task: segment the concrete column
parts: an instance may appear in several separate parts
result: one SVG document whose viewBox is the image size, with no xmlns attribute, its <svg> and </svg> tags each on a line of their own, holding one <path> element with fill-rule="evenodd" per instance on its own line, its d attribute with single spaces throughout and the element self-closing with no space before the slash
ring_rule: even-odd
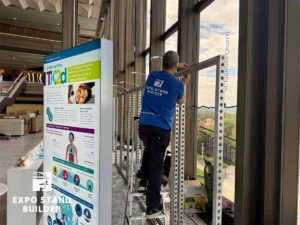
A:
<svg viewBox="0 0 300 225">
<path fill-rule="evenodd" d="M 146 33 L 147 25 L 146 27 L 147 22 L 146 13 L 147 6 L 146 1 L 136 1 L 136 18 L 135 31 L 136 29 L 135 36 L 135 48 L 136 46 L 135 55 L 135 71 L 145 74 L 145 58 L 142 54 L 145 49 L 146 45 Z M 141 75 L 135 75 L 135 82 L 140 85 L 143 85 L 145 81 L 145 76 Z"/>
<path fill-rule="evenodd" d="M 180 0 L 179 3 L 178 38 L 178 52 L 180 57 L 180 61 L 185 62 L 190 65 L 193 65 L 199 62 L 199 43 L 200 21 L 200 14 L 194 11 L 194 7 L 199 0 Z M 186 118 L 190 118 L 186 120 L 186 140 L 185 161 L 185 176 L 194 177 L 195 179 L 197 175 L 196 171 L 197 165 L 197 108 L 193 107 L 198 104 L 198 78 L 197 73 L 193 73 L 195 74 L 191 74 L 191 80 L 187 87 L 186 93 L 187 97 L 186 104 Z"/>
<path fill-rule="evenodd" d="M 164 53 L 164 43 L 161 39 L 161 37 L 165 30 L 166 5 L 166 0 L 151 0 L 151 9 L 150 30 L 150 38 L 151 36 L 150 43 L 151 49 L 150 53 L 150 57 L 156 56 L 160 56 L 162 57 Z M 150 60 L 150 71 L 157 70 L 161 70 L 161 59 Z"/>
<path fill-rule="evenodd" d="M 64 0 L 62 4 L 63 11 L 62 16 L 62 27 L 63 39 L 62 41 L 63 45 L 63 49 L 67 49 L 75 46 L 78 45 L 78 0 Z"/>
<path fill-rule="evenodd" d="M 271 2 L 256 0 L 240 1 L 239 55 L 238 73 L 237 143 L 236 166 L 235 211 L 235 224 L 243 225 L 256 224 L 275 224 L 280 225 L 297 224 L 297 217 L 299 145 L 299 119 L 300 109 L 299 86 L 300 80 L 299 61 L 299 44 L 300 36 L 299 23 L 300 3 L 295 0 L 275 0 Z"/>
<path fill-rule="evenodd" d="M 126 0 L 119 0 L 118 3 L 118 7 L 119 11 L 118 16 L 118 36 L 119 34 L 118 41 L 118 46 L 119 56 L 118 54 L 119 59 L 118 64 L 119 62 L 118 68 L 119 66 L 119 70 L 118 72 L 125 70 L 125 30 L 125 20 L 126 4 Z"/>
<path fill-rule="evenodd" d="M 134 30 L 135 32 L 134 25 L 135 21 L 134 18 L 135 0 L 126 0 L 126 4 L 124 10 L 126 11 L 125 16 L 125 22 L 124 20 L 125 26 L 125 76 L 125 81 L 128 82 L 133 83 L 134 81 L 134 77 L 131 73 L 134 71 L 134 67 L 130 64 L 134 61 Z M 129 110 L 128 112 L 129 106 L 128 96 L 125 102 L 125 125 L 124 123 L 125 130 L 124 135 L 125 133 L 125 138 L 127 139 L 128 120 Z M 125 88 L 129 89 L 133 89 L 135 87 L 131 84 L 127 83 L 125 83 Z"/>
</svg>

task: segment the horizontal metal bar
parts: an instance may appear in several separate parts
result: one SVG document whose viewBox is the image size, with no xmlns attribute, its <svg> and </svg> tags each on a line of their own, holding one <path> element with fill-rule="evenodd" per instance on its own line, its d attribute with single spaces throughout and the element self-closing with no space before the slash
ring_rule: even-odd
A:
<svg viewBox="0 0 300 225">
<path fill-rule="evenodd" d="M 145 56 L 150 53 L 150 47 L 149 47 L 143 51 L 142 55 Z"/>
<path fill-rule="evenodd" d="M 202 126 L 199 126 L 200 129 L 202 129 L 206 130 L 210 132 L 214 133 L 214 130 L 211 130 L 206 128 Z M 224 135 L 224 138 L 226 138 L 235 142 L 236 142 L 236 140 L 230 137 Z M 210 136 L 212 135 L 206 134 Z M 202 130 L 198 130 L 200 131 Z"/>
<path fill-rule="evenodd" d="M 212 3 L 216 0 L 200 0 L 195 6 L 195 11 L 199 13 L 201 12 L 206 8 Z"/>
<path fill-rule="evenodd" d="M 200 70 L 208 68 L 215 65 L 219 62 L 221 55 L 217 55 L 219 56 L 214 57 L 199 63 L 187 68 L 180 71 L 175 74 L 176 77 L 179 77 L 184 75 L 187 74 L 199 71 Z M 137 88 L 135 88 L 130 90 L 116 96 L 120 96 L 132 93 L 138 91 L 143 90 L 141 89 L 145 88 L 145 85 Z M 198 75 L 197 73 L 196 75 Z"/>
<path fill-rule="evenodd" d="M 161 40 L 164 41 L 166 40 L 171 36 L 177 31 L 178 31 L 178 21 L 176 22 L 167 30 L 161 35 Z"/>
<path fill-rule="evenodd" d="M 215 57 L 214 57 L 199 63 L 185 69 L 180 70 L 180 71 L 175 74 L 176 77 L 185 76 L 183 75 L 188 74 L 196 72 L 200 70 L 202 70 L 210 67 L 213 66 L 217 65 L 220 59 L 220 55 Z"/>
<path fill-rule="evenodd" d="M 41 41 L 50 42 L 57 43 L 61 43 L 62 41 L 50 39 L 41 38 L 29 36 L 19 35 L 15 34 L 5 33 L 0 32 L 0 37 L 1 35 L 6 36 L 18 37 L 20 38 L 29 39 Z"/>
<path fill-rule="evenodd" d="M 50 55 L 54 53 L 56 53 L 56 51 L 49 51 L 34 49 L 24 48 L 12 46 L 1 45 L 0 43 L 0 50 L 10 51 L 15 52 L 20 52 L 29 54 L 42 55 Z"/>
</svg>

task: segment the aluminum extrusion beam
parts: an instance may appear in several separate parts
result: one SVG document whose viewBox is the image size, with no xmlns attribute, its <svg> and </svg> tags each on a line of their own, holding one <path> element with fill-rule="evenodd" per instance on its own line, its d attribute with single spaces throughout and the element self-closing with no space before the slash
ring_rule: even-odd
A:
<svg viewBox="0 0 300 225">
<path fill-rule="evenodd" d="M 208 68 L 217 64 L 217 63 L 220 58 L 220 56 L 215 56 L 217 57 L 214 57 L 199 63 L 187 68 L 180 71 L 175 74 L 176 77 L 179 77 L 184 75 L 188 73 L 191 73 L 196 72 L 200 70 Z M 145 86 L 140 86 L 142 87 L 135 88 L 118 95 L 119 96 L 125 95 L 136 91 L 141 90 L 145 88 Z"/>
</svg>

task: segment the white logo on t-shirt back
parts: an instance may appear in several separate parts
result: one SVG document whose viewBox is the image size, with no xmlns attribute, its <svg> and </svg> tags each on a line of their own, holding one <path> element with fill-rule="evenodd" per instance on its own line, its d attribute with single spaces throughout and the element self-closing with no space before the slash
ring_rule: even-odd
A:
<svg viewBox="0 0 300 225">
<path fill-rule="evenodd" d="M 161 88 L 164 82 L 163 80 L 157 79 L 156 80 L 154 84 L 155 87 L 157 87 Z"/>
</svg>

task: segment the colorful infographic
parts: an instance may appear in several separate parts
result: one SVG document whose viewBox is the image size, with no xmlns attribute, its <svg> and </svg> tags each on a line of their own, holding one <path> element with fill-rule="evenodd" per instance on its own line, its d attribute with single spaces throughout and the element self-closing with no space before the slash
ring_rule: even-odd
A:
<svg viewBox="0 0 300 225">
<path fill-rule="evenodd" d="M 70 199 L 70 201 L 52 203 L 60 209 L 58 212 L 51 212 L 44 216 L 44 224 L 73 225 L 83 225 L 88 224 L 99 225 L 100 197 L 99 195 L 101 146 L 100 142 L 101 136 L 101 114 L 100 110 L 101 102 L 101 69 L 102 61 L 101 56 L 102 46 L 102 40 L 98 40 L 49 56 L 45 57 L 44 72 L 45 72 L 44 101 L 45 110 L 44 133 L 44 148 L 45 154 L 44 171 L 52 172 L 52 190 L 43 194 L 47 197 L 56 197 Z"/>
</svg>

